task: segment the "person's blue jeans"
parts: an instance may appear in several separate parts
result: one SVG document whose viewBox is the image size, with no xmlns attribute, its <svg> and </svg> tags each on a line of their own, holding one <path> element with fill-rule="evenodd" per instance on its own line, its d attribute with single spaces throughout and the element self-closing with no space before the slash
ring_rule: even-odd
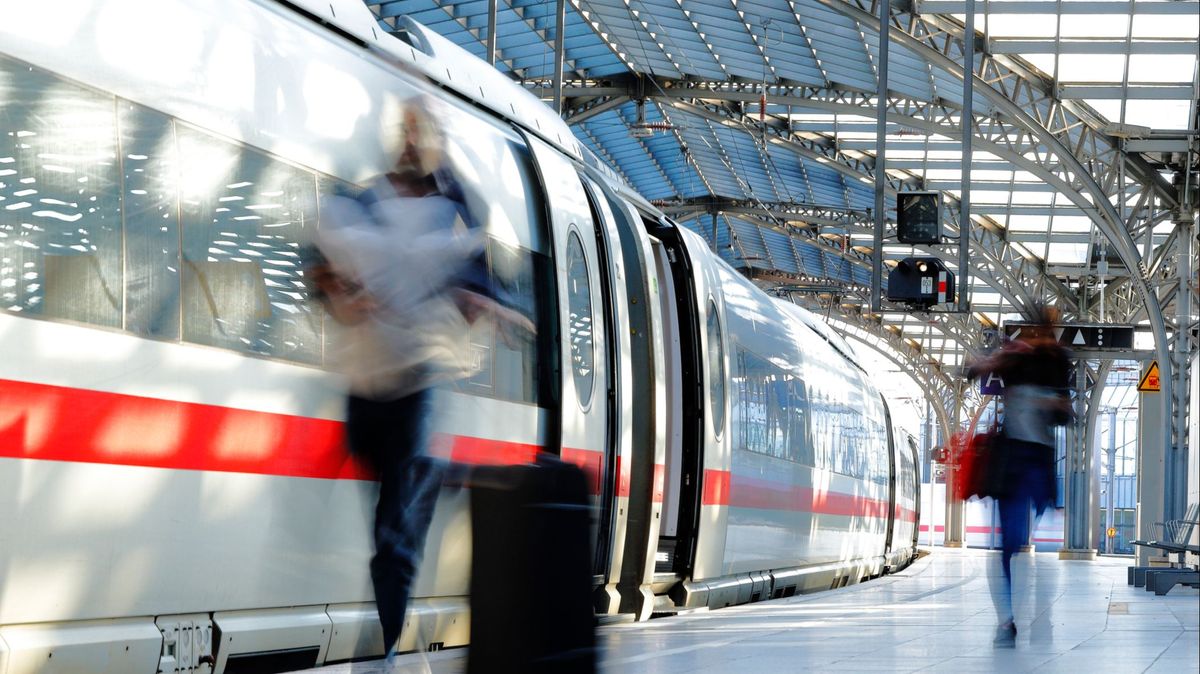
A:
<svg viewBox="0 0 1200 674">
<path fill-rule="evenodd" d="M 380 484 L 379 499 L 376 508 L 374 529 L 375 551 L 370 568 L 385 646 L 388 652 L 393 649 L 402 629 L 408 600 L 442 481 L 442 464 L 427 455 L 429 415 L 432 391 L 422 390 L 396 400 L 379 401 L 349 396 L 346 425 L 347 441 L 351 452 L 365 460 L 376 473 Z"/>
<path fill-rule="evenodd" d="M 1018 440 L 1006 440 L 1002 450 L 1008 453 L 1005 474 L 1003 493 L 997 500 L 1001 530 L 1003 585 L 995 591 L 996 608 L 1002 622 L 1013 617 L 1012 596 L 1013 582 L 1011 560 L 1030 539 L 1030 512 L 1036 506 L 1039 516 L 1047 504 L 1047 489 L 1052 487 L 1053 473 L 1047 474 L 1047 470 L 1053 471 L 1053 448 Z"/>
</svg>

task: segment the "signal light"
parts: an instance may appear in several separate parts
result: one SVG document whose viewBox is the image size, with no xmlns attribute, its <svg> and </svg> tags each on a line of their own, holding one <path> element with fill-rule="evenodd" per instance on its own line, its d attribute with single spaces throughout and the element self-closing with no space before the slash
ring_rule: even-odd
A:
<svg viewBox="0 0 1200 674">
<path fill-rule="evenodd" d="M 900 192 L 897 196 L 897 236 L 900 243 L 915 244 L 935 244 L 941 241 L 941 211 L 942 201 L 940 192 Z"/>
<path fill-rule="evenodd" d="M 888 276 L 887 298 L 891 301 L 904 303 L 913 306 L 927 308 L 937 304 L 955 301 L 955 275 L 947 269 L 940 259 L 933 257 L 909 257 L 900 261 Z"/>
</svg>

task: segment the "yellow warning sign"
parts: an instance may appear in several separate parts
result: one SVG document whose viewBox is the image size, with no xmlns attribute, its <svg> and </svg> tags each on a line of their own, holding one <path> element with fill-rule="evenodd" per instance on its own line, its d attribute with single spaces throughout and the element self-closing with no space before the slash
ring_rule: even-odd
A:
<svg viewBox="0 0 1200 674">
<path fill-rule="evenodd" d="M 1116 535 L 1116 529 L 1113 527 L 1109 527 L 1106 532 L 1108 538 L 1114 538 Z"/>
<path fill-rule="evenodd" d="M 1157 361 L 1151 361 L 1149 366 L 1142 376 L 1137 387 L 1138 392 L 1161 392 L 1160 379 L 1160 370 Z"/>
</svg>

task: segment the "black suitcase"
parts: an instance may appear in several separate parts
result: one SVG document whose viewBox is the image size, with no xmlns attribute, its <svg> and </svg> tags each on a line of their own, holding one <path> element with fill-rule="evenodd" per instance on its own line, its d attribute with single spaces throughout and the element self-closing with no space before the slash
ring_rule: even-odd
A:
<svg viewBox="0 0 1200 674">
<path fill-rule="evenodd" d="M 473 553 L 470 593 L 470 639 L 467 674 L 483 674 L 496 672 L 593 673 L 596 668 L 595 620 L 591 599 L 590 508 L 585 474 L 579 467 L 544 454 L 534 464 L 475 468 L 470 476 Z"/>
</svg>

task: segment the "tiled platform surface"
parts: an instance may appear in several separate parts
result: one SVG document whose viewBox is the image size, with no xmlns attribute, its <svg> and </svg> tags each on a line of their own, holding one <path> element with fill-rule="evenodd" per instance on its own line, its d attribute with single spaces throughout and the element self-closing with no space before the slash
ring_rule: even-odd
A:
<svg viewBox="0 0 1200 674">
<path fill-rule="evenodd" d="M 1000 574 L 998 554 L 984 551 L 938 549 L 901 573 L 840 590 L 600 629 L 604 672 L 673 673 L 696 672 L 1074 672 L 1146 672 L 1177 674 L 1200 672 L 1200 591 L 1179 585 L 1163 598 L 1125 584 L 1129 558 L 1102 558 L 1096 561 L 1060 561 L 1055 554 L 1020 555 L 1014 560 L 1018 635 L 1014 648 L 1000 648 L 993 644 L 996 617 L 989 586 Z M 440 652 L 423 661 L 407 655 L 399 672 L 463 672 L 465 651 Z M 367 674 L 383 671 L 377 662 L 323 668 L 330 674 Z"/>
</svg>

